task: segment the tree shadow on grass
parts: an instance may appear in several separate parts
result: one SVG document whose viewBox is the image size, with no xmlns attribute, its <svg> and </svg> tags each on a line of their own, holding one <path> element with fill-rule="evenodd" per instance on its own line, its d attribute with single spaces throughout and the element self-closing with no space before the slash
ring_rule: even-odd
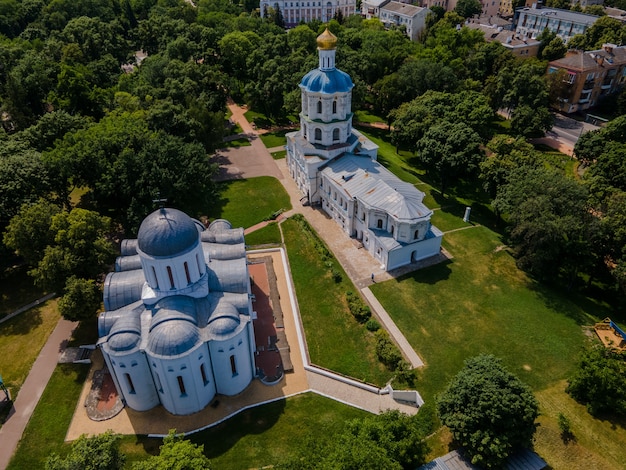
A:
<svg viewBox="0 0 626 470">
<path fill-rule="evenodd" d="M 27 335 L 43 323 L 42 314 L 41 310 L 42 306 L 38 306 L 32 308 L 1 324 L 0 325 L 0 339 L 4 336 L 10 336 Z"/>
<path fill-rule="evenodd" d="M 611 309 L 595 300 L 584 296 L 577 292 L 569 291 L 557 285 L 546 285 L 535 280 L 529 283 L 528 288 L 536 293 L 547 307 L 557 313 L 563 314 L 572 319 L 579 325 L 586 325 L 593 324 L 596 320 L 610 315 Z"/>
</svg>

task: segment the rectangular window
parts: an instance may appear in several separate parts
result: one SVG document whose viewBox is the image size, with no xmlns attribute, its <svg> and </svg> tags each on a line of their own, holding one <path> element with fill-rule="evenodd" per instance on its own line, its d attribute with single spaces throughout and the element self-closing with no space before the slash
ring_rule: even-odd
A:
<svg viewBox="0 0 626 470">
<path fill-rule="evenodd" d="M 182 376 L 177 376 L 177 379 L 181 395 L 182 396 L 186 396 L 186 391 L 184 382 Z"/>
</svg>

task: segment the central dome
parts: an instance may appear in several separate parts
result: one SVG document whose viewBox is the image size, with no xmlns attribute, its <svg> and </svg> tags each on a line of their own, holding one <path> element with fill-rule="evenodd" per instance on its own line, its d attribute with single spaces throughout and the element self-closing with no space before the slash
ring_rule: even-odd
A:
<svg viewBox="0 0 626 470">
<path fill-rule="evenodd" d="M 144 219 L 139 229 L 138 236 L 138 248 L 144 253 L 151 256 L 162 257 L 167 257 L 174 256 L 187 251 L 199 242 L 199 232 L 196 223 L 186 214 L 176 209 L 168 208 L 162 208 L 154 212 Z"/>
</svg>

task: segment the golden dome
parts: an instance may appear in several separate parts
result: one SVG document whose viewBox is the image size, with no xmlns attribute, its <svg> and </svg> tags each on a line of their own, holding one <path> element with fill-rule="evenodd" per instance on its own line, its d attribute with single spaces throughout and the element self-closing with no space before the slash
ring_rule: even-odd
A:
<svg viewBox="0 0 626 470">
<path fill-rule="evenodd" d="M 333 34 L 332 34 L 327 27 L 322 34 L 317 37 L 317 41 L 318 49 L 323 50 L 331 50 L 336 49 L 337 41 L 337 37 Z"/>
</svg>

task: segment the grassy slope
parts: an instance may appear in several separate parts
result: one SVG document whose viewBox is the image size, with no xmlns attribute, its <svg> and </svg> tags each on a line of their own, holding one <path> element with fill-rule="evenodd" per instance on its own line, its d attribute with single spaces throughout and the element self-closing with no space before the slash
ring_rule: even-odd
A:
<svg viewBox="0 0 626 470">
<path fill-rule="evenodd" d="M 286 210 L 291 209 L 291 203 L 288 195 L 278 180 L 272 177 L 259 177 L 246 180 L 238 180 L 221 183 L 222 187 L 221 197 L 215 203 L 208 215 L 212 218 L 224 218 L 230 221 L 234 227 L 242 227 L 247 228 L 261 222 L 272 213 L 282 208 Z"/>
<path fill-rule="evenodd" d="M 246 244 L 250 247 L 254 248 L 255 245 L 274 244 L 280 244 L 281 240 L 280 231 L 278 227 L 278 224 L 274 222 L 269 224 L 263 228 L 250 233 L 245 236 Z"/>
<path fill-rule="evenodd" d="M 27 273 L 29 268 L 22 264 L 21 266 L 9 267 L 0 272 L 0 318 L 1 318 L 21 307 L 28 304 L 41 297 L 46 294 L 42 290 L 33 285 L 33 279 Z"/>
<path fill-rule="evenodd" d="M 274 465 L 294 455 L 295 451 L 311 439 L 325 441 L 332 438 L 334 434 L 342 430 L 346 421 L 367 416 L 366 412 L 339 403 L 312 393 L 307 393 L 245 411 L 224 423 L 208 430 L 195 434 L 190 438 L 194 443 L 203 444 L 205 454 L 212 460 L 213 468 L 222 470 L 252 468 L 257 468 Z M 161 440 L 142 437 L 127 436 L 123 438 L 122 449 L 128 456 L 129 462 L 145 459 L 149 453 L 157 453 Z"/>
<path fill-rule="evenodd" d="M 381 386 L 387 382 L 391 375 L 377 359 L 374 350 L 374 336 L 354 320 L 347 307 L 345 293 L 349 291 L 357 291 L 344 273 L 342 282 L 338 284 L 333 281 L 329 271 L 321 260 L 319 255 L 295 221 L 288 220 L 282 223 L 283 232 L 287 247 L 291 271 L 294 282 L 310 355 L 312 362 L 323 367 Z M 335 269 L 342 269 L 335 261 Z"/>
<path fill-rule="evenodd" d="M 0 325 L 0 372 L 14 399 L 27 376 L 35 360 L 60 318 L 56 305 L 57 301 L 53 299 L 43 304 L 33 308 L 15 317 Z"/>
<path fill-rule="evenodd" d="M 57 366 L 27 427 L 16 453 L 8 466 L 8 470 L 40 469 L 44 467 L 45 461 L 51 452 L 62 454 L 67 453 L 69 446 L 63 444 L 66 432 L 68 428 L 81 390 L 89 369 L 87 365 L 62 364 Z"/>
</svg>

